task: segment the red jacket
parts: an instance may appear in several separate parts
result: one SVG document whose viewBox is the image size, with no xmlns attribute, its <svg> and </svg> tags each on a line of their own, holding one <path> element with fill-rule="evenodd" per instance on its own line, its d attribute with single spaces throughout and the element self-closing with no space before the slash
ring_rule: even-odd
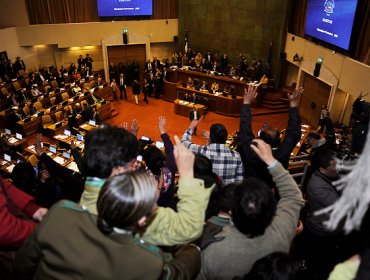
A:
<svg viewBox="0 0 370 280">
<path fill-rule="evenodd" d="M 9 197 L 20 210 L 25 214 L 30 217 L 36 212 L 40 207 L 34 204 L 33 198 L 25 193 L 18 189 L 0 176 L 0 182 L 2 187 L 0 187 L 0 248 L 17 248 L 21 246 L 23 242 L 34 229 L 36 225 L 35 223 L 17 218 L 13 214 L 9 212 L 7 205 L 7 199 L 2 189 L 5 188 Z"/>
</svg>

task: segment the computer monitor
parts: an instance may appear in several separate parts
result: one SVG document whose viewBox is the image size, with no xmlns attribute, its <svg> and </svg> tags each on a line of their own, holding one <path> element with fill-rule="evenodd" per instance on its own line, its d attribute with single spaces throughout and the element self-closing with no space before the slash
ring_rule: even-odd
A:
<svg viewBox="0 0 370 280">
<path fill-rule="evenodd" d="M 149 141 L 151 139 L 149 137 L 143 136 L 142 135 L 141 140 Z"/>
<path fill-rule="evenodd" d="M 44 115 L 44 111 L 40 111 L 42 112 L 38 112 L 37 115 L 39 117 L 40 117 Z"/>
<path fill-rule="evenodd" d="M 24 139 L 23 138 L 22 134 L 18 133 L 16 133 L 16 138 L 20 140 Z"/>
<path fill-rule="evenodd" d="M 71 131 L 66 129 L 64 131 L 64 135 L 69 136 L 71 136 Z"/>
<path fill-rule="evenodd" d="M 58 128 L 62 126 L 62 122 L 59 122 L 55 124 L 55 127 Z"/>
<path fill-rule="evenodd" d="M 55 111 L 57 109 L 55 105 L 51 107 L 50 108 L 50 112 Z"/>
<path fill-rule="evenodd" d="M 6 128 L 5 129 L 5 134 L 10 135 L 11 135 L 11 130 Z"/>
<path fill-rule="evenodd" d="M 73 97 L 74 102 L 75 101 L 79 99 L 79 95 L 77 95 Z"/>
<path fill-rule="evenodd" d="M 66 106 L 68 103 L 68 101 L 66 100 L 62 102 L 62 106 Z"/>
<path fill-rule="evenodd" d="M 90 120 L 89 123 L 89 125 L 94 126 L 96 126 L 96 121 L 94 120 Z"/>
<path fill-rule="evenodd" d="M 164 143 L 160 141 L 156 141 L 155 144 L 156 147 L 160 149 L 164 148 Z"/>
<path fill-rule="evenodd" d="M 58 151 L 57 150 L 56 146 L 52 145 L 50 145 L 49 150 L 49 151 L 54 154 Z"/>
<path fill-rule="evenodd" d="M 94 93 L 95 92 L 99 90 L 99 87 L 95 87 L 94 89 Z"/>
<path fill-rule="evenodd" d="M 11 162 L 11 156 L 7 154 L 4 154 L 4 160 L 10 162 Z"/>
<path fill-rule="evenodd" d="M 75 135 L 77 136 L 77 140 L 79 141 L 83 141 L 84 139 L 82 135 L 80 134 Z"/>
<path fill-rule="evenodd" d="M 70 153 L 69 153 L 65 151 L 63 151 L 62 155 L 64 156 L 62 157 L 69 159 L 70 157 Z"/>
</svg>

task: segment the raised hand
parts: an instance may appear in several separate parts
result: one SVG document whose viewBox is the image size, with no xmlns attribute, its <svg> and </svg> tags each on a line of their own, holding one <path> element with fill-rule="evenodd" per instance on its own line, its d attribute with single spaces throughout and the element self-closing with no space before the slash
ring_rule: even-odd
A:
<svg viewBox="0 0 370 280">
<path fill-rule="evenodd" d="M 32 218 L 36 220 L 41 222 L 44 216 L 47 214 L 48 210 L 47 208 L 40 208 L 33 214 Z"/>
<path fill-rule="evenodd" d="M 251 148 L 255 153 L 256 153 L 258 157 L 268 165 L 272 164 L 275 160 L 275 159 L 272 154 L 272 151 L 270 145 L 264 142 L 263 140 L 259 139 L 255 139 L 252 141 Z"/>
<path fill-rule="evenodd" d="M 290 107 L 297 107 L 298 105 L 298 101 L 300 97 L 303 93 L 304 92 L 304 88 L 302 87 L 298 88 L 300 89 L 294 91 L 292 94 L 288 95 L 288 98 L 290 103 Z"/>
<path fill-rule="evenodd" d="M 258 94 L 257 90 L 259 85 L 260 84 L 250 84 L 244 89 L 243 104 L 251 104 L 256 98 Z"/>
<path fill-rule="evenodd" d="M 128 123 L 126 122 L 124 122 L 120 124 L 119 127 L 124 129 L 127 130 L 128 130 Z"/>
<path fill-rule="evenodd" d="M 35 146 L 35 150 L 37 155 L 40 156 L 43 154 L 42 141 L 42 134 L 38 134 L 36 137 Z"/>
<path fill-rule="evenodd" d="M 159 132 L 162 136 L 162 134 L 166 133 L 166 118 L 164 116 L 160 116 L 159 118 L 158 125 Z"/>
<path fill-rule="evenodd" d="M 194 177 L 194 173 L 193 169 L 195 157 L 194 154 L 183 145 L 177 135 L 175 135 L 174 138 L 175 144 L 174 151 L 174 155 L 180 178 L 192 178 Z"/>
</svg>

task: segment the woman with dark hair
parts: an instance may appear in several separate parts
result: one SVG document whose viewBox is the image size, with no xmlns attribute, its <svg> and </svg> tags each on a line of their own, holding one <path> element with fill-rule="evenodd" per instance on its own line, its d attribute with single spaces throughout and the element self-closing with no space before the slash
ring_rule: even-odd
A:
<svg viewBox="0 0 370 280">
<path fill-rule="evenodd" d="M 97 203 L 98 216 L 92 215 L 82 207 L 69 201 L 62 201 L 50 210 L 50 213 L 32 235 L 16 256 L 16 273 L 17 279 L 37 279 L 41 278 L 50 279 L 73 279 L 77 278 L 92 279 L 158 279 L 163 273 L 170 273 L 172 278 L 181 273 L 189 273 L 194 276 L 199 268 L 199 254 L 194 246 L 184 247 L 173 260 L 165 265 L 160 249 L 141 240 L 134 238 L 134 234 L 147 223 L 156 207 L 157 193 L 157 183 L 154 178 L 143 171 L 139 170 L 133 172 L 110 177 L 105 183 L 100 193 Z M 175 269 L 182 262 L 182 270 L 185 266 L 186 272 Z"/>
<path fill-rule="evenodd" d="M 195 155 L 194 170 L 194 177 L 203 180 L 205 188 L 209 188 L 213 187 L 209 202 L 206 211 L 206 215 L 205 219 L 207 220 L 211 217 L 216 215 L 219 213 L 219 209 L 217 201 L 222 186 L 222 182 L 220 179 L 212 170 L 212 161 L 207 157 L 203 155 Z"/>
</svg>

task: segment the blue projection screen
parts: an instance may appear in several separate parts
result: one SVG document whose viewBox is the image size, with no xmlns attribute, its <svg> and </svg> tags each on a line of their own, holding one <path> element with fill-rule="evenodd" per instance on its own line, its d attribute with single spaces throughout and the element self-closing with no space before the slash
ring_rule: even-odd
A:
<svg viewBox="0 0 370 280">
<path fill-rule="evenodd" d="M 152 0 L 97 0 L 98 12 L 98 17 L 109 17 L 130 16 L 152 16 Z"/>
<path fill-rule="evenodd" d="M 309 0 L 307 8 L 306 21 L 305 34 L 321 40 L 343 49 L 348 50 L 349 48 L 355 14 L 358 0 Z"/>
</svg>

